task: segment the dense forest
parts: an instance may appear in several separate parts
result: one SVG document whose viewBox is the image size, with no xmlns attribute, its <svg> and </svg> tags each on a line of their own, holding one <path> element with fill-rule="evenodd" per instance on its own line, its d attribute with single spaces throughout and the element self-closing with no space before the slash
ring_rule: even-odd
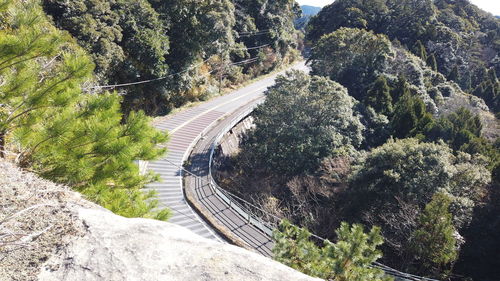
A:
<svg viewBox="0 0 500 281">
<path fill-rule="evenodd" d="M 101 89 L 99 85 L 118 84 L 151 79 L 159 79 L 152 83 L 133 85 L 126 88 L 116 88 L 124 97 L 123 108 L 125 112 L 140 109 L 151 115 L 166 114 L 172 109 L 191 101 L 205 100 L 219 92 L 219 88 L 241 83 L 246 80 L 268 72 L 282 64 L 296 59 L 299 54 L 296 50 L 298 32 L 294 30 L 293 21 L 300 12 L 300 8 L 293 0 L 275 1 L 213 0 L 209 1 L 175 0 L 160 1 L 156 0 L 79 0 L 75 1 L 55 0 L 42 0 L 44 9 L 51 17 L 57 27 L 68 31 L 91 56 L 95 66 L 95 82 L 89 82 L 88 88 L 90 92 Z"/>
<path fill-rule="evenodd" d="M 267 91 L 267 100 L 252 113 L 255 127 L 242 136 L 238 155 L 219 159 L 217 177 L 221 185 L 271 212 L 332 241 L 342 240 L 340 232 L 350 229 L 342 223 L 363 224 L 367 228 L 379 227 L 384 243 L 378 247 L 383 251 L 382 261 L 392 267 L 419 275 L 448 280 L 496 280 L 500 274 L 499 206 L 500 182 L 500 152 L 498 110 L 500 83 L 497 75 L 500 65 L 500 21 L 467 1 L 337 0 L 312 18 L 306 29 L 306 37 L 312 50 L 309 60 L 311 67 L 311 74 L 294 71 L 278 78 L 275 85 Z M 295 244 L 279 243 L 279 247 L 293 249 L 301 246 L 316 254 L 305 256 L 298 252 L 276 249 L 283 262 L 319 277 L 326 276 L 315 271 L 325 264 L 313 257 L 342 254 L 328 248 L 340 249 L 327 243 L 321 249 L 303 240 L 311 234 L 285 224 L 277 237 L 295 237 Z M 371 244 L 369 238 L 348 245 Z"/>
</svg>

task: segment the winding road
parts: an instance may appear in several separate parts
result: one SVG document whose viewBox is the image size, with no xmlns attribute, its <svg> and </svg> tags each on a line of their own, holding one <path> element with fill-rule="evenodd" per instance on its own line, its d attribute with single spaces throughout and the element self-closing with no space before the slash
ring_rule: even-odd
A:
<svg viewBox="0 0 500 281">
<path fill-rule="evenodd" d="M 203 237 L 222 242 L 226 242 L 216 231 L 193 210 L 186 200 L 183 184 L 183 172 L 181 167 L 191 153 L 192 149 L 200 140 L 211 139 L 203 135 L 207 132 L 217 132 L 214 126 L 224 126 L 225 122 L 231 122 L 229 116 L 249 107 L 253 107 L 262 98 L 266 89 L 273 84 L 276 76 L 284 72 L 284 71 L 261 80 L 228 94 L 214 99 L 199 105 L 182 111 L 155 122 L 155 127 L 161 130 L 170 132 L 170 140 L 167 145 L 168 151 L 166 156 L 160 160 L 148 162 L 148 169 L 160 175 L 161 181 L 147 185 L 146 190 L 153 190 L 157 191 L 161 204 L 173 210 L 173 215 L 169 222 L 182 226 Z M 268 239 L 261 238 L 258 231 L 253 231 L 242 225 L 241 219 L 236 212 L 218 212 L 217 208 L 225 208 L 216 202 L 203 205 L 215 212 L 214 216 L 232 222 L 230 230 L 239 236 L 243 236 L 245 243 L 251 247 L 268 256 L 270 255 L 270 247 Z M 208 163 L 195 157 L 192 162 L 193 172 L 200 176 L 207 176 L 202 167 Z M 307 68 L 304 63 L 297 63 L 289 68 L 306 70 Z M 207 194 L 208 190 L 198 189 L 194 192 L 203 193 L 202 199 L 214 195 Z M 202 153 L 206 148 L 201 147 Z M 200 150 L 193 153 L 199 154 Z"/>
</svg>

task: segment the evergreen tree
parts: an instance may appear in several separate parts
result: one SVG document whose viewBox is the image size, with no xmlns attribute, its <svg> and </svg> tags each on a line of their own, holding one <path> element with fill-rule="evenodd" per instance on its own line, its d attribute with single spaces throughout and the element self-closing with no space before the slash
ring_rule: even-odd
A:
<svg viewBox="0 0 500 281">
<path fill-rule="evenodd" d="M 446 116 L 441 117 L 424 129 L 424 133 L 428 141 L 434 141 L 443 140 L 455 150 L 459 150 L 462 146 L 467 144 L 476 138 L 481 137 L 482 125 L 481 119 L 476 115 L 472 114 L 468 109 L 461 108 L 456 111 Z"/>
<path fill-rule="evenodd" d="M 394 87 L 392 88 L 391 93 L 392 100 L 393 104 L 397 103 L 402 96 L 406 95 L 410 95 L 410 92 L 409 85 L 405 77 L 400 75 Z"/>
<path fill-rule="evenodd" d="M 428 57 L 427 56 L 427 52 L 425 47 L 420 40 L 417 40 L 415 44 L 413 45 L 412 52 L 419 57 L 424 61 L 427 61 Z"/>
<path fill-rule="evenodd" d="M 420 268 L 420 272 L 433 272 L 434 276 L 444 278 L 451 270 L 450 265 L 458 258 L 458 243 L 455 237 L 456 232 L 452 222 L 452 216 L 449 211 L 451 200 L 448 195 L 441 193 L 436 193 L 433 197 L 431 202 L 426 205 L 425 209 L 419 218 L 419 228 L 412 234 L 411 241 L 411 248 L 414 255 Z"/>
<path fill-rule="evenodd" d="M 432 124 L 433 118 L 431 114 L 426 111 L 426 107 L 422 100 L 417 97 L 413 97 L 409 94 L 405 93 L 396 104 L 391 122 L 393 136 L 397 138 L 405 138 L 415 136 L 422 133 L 426 127 Z"/>
<path fill-rule="evenodd" d="M 292 71 L 277 77 L 276 82 L 266 93 L 266 101 L 254 110 L 255 129 L 249 132 L 241 148 L 240 161 L 248 169 L 256 169 L 277 172 L 283 175 L 294 176 L 306 172 L 311 172 L 317 169 L 324 158 L 360 145 L 363 138 L 362 134 L 363 126 L 355 111 L 356 102 L 341 85 L 326 78 L 317 76 L 310 76 L 300 71 Z"/>
<path fill-rule="evenodd" d="M 281 223 L 278 229 L 273 232 L 273 237 L 275 241 L 275 247 L 273 248 L 274 258 L 278 261 L 284 264 L 311 276 L 319 277 L 323 279 L 340 281 L 363 280 L 372 280 L 376 281 L 389 280 L 393 280 L 378 269 L 369 267 L 372 263 L 381 258 L 382 254 L 377 248 L 384 242 L 379 228 L 373 227 L 369 233 L 365 233 L 361 225 L 350 225 L 346 223 L 342 223 L 340 228 L 336 230 L 338 242 L 334 244 L 325 239 L 324 247 L 320 247 L 311 241 L 311 233 L 305 229 L 294 226 L 284 219 Z"/>
<path fill-rule="evenodd" d="M 368 91 L 364 101 L 365 105 L 370 106 L 375 109 L 376 112 L 381 113 L 386 115 L 390 115 L 393 111 L 392 104 L 392 98 L 390 92 L 390 88 L 387 83 L 385 76 L 381 75 L 377 79 L 370 90 Z"/>
<path fill-rule="evenodd" d="M 428 66 L 430 66 L 433 71 L 438 71 L 437 63 L 436 58 L 434 53 L 432 53 L 429 57 L 428 55 L 427 62 L 426 60 Z"/>
</svg>

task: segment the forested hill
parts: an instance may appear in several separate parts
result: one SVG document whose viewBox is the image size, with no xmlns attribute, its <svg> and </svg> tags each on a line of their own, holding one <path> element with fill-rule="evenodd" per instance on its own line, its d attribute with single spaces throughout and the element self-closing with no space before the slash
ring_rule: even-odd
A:
<svg viewBox="0 0 500 281">
<path fill-rule="evenodd" d="M 499 111 L 499 106 L 498 86 L 487 72 L 493 69 L 496 73 L 500 73 L 500 20 L 472 4 L 467 0 L 428 0 L 422 1 L 400 0 L 338 0 L 324 8 L 310 23 L 310 31 L 307 38 L 315 42 L 323 35 L 344 27 L 369 29 L 377 34 L 385 34 L 392 40 L 396 40 L 424 60 L 431 61 L 435 60 L 437 70 L 450 79 L 458 83 L 464 91 L 471 93 L 484 99 L 490 108 L 495 112 Z"/>
<path fill-rule="evenodd" d="M 303 15 L 312 16 L 313 16 L 319 13 L 321 9 L 320 7 L 311 6 L 307 5 L 302 5 L 301 7 Z"/>
<path fill-rule="evenodd" d="M 297 35 L 293 25 L 294 19 L 300 15 L 300 8 L 294 0 L 276 1 L 219 0 L 205 1 L 183 0 L 77 0 L 73 1 L 59 0 L 42 0 L 44 9 L 52 18 L 56 26 L 69 32 L 91 56 L 96 66 L 95 72 L 97 79 L 93 85 L 116 84 L 159 78 L 172 75 L 166 79 L 161 79 L 153 83 L 142 84 L 117 89 L 125 93 L 124 110 L 141 109 L 152 115 L 162 114 L 189 101 L 203 100 L 217 93 L 220 80 L 223 87 L 239 83 L 253 77 L 270 71 L 282 63 L 291 61 L 297 56 L 296 47 Z"/>
<path fill-rule="evenodd" d="M 320 7 L 316 7 L 307 5 L 302 5 L 301 8 L 302 12 L 302 16 L 299 18 L 295 20 L 295 25 L 297 29 L 302 29 L 302 30 L 306 27 L 308 23 L 311 18 L 312 17 L 318 14 L 321 9 Z"/>
</svg>

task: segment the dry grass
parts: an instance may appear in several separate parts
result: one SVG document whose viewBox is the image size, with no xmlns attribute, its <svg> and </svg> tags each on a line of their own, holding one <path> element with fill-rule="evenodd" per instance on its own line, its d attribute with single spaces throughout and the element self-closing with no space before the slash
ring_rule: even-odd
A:
<svg viewBox="0 0 500 281">
<path fill-rule="evenodd" d="M 0 159 L 0 280 L 35 280 L 42 265 L 51 255 L 70 241 L 71 237 L 80 236 L 85 232 L 85 228 L 72 212 L 69 207 L 77 205 L 86 207 L 99 208 L 91 203 L 83 200 L 79 194 L 72 192 L 67 188 L 39 178 L 34 174 L 21 171 L 14 165 Z"/>
</svg>

